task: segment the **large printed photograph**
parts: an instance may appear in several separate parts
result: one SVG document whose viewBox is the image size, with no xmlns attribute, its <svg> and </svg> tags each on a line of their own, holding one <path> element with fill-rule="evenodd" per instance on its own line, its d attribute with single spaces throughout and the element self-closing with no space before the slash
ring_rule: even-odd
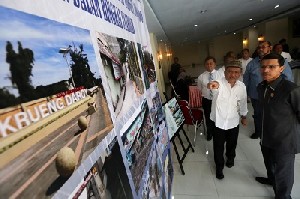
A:
<svg viewBox="0 0 300 199">
<path fill-rule="evenodd" d="M 151 158 L 151 160 L 149 165 L 149 169 L 146 174 L 146 179 L 144 180 L 144 184 L 141 195 L 143 199 L 158 199 L 162 198 L 162 164 L 161 159 L 158 155 L 156 148 L 152 151 Z"/>
<path fill-rule="evenodd" d="M 148 88 L 147 98 L 147 101 L 150 109 L 150 113 L 154 126 L 154 132 L 157 139 L 156 138 L 157 149 L 159 152 L 159 157 L 161 157 L 165 150 L 169 141 L 168 134 L 168 132 L 165 120 L 165 116 L 163 110 L 163 108 L 158 90 L 155 83 L 152 83 L 149 90 Z"/>
<path fill-rule="evenodd" d="M 90 171 L 86 174 L 81 184 L 78 188 L 74 193 L 72 197 L 74 199 L 110 199 L 131 199 L 133 198 L 131 189 L 129 184 L 129 180 L 127 176 L 126 171 L 120 151 L 119 145 L 115 137 L 115 141 L 112 142 L 113 146 L 109 151 L 109 155 L 103 159 L 100 157 L 92 167 Z"/>
<path fill-rule="evenodd" d="M 129 41 L 122 38 L 115 37 L 105 34 L 97 32 L 96 34 L 98 46 L 103 68 L 105 72 L 105 79 L 107 80 L 110 93 L 110 97 L 109 101 L 112 103 L 113 111 L 118 119 L 119 118 L 122 117 L 129 109 L 133 103 L 136 99 L 141 97 L 144 93 L 144 86 L 142 77 L 142 73 L 139 65 L 136 47 L 134 42 Z"/>
<path fill-rule="evenodd" d="M 126 160 L 132 175 L 132 179 L 135 187 L 135 191 L 138 192 L 139 190 L 141 181 L 147 162 L 153 144 L 154 138 L 154 131 L 152 123 L 148 106 L 145 99 L 141 111 L 129 128 L 123 135 L 122 138 L 123 146 L 125 150 Z"/>
<path fill-rule="evenodd" d="M 146 89 L 148 89 L 150 88 L 150 84 L 156 81 L 156 73 L 152 55 L 147 49 L 147 48 L 138 43 L 138 52 L 141 62 L 141 66 L 144 76 L 144 81 Z"/>
<path fill-rule="evenodd" d="M 112 122 L 108 107 L 96 58 L 89 31 L 44 18 L 10 9 L 0 6 L 0 131 L 0 188 L 1 198 L 50 198 L 62 186 L 75 170 L 92 152 L 113 128 Z"/>
</svg>

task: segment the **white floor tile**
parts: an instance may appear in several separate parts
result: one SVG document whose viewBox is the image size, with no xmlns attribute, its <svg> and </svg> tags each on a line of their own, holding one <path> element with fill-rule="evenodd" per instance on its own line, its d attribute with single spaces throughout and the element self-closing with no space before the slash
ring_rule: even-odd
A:
<svg viewBox="0 0 300 199">
<path fill-rule="evenodd" d="M 261 197 L 262 196 L 270 196 L 271 193 L 272 195 L 272 190 L 270 186 L 270 191 L 267 186 L 263 186 L 256 182 L 254 177 L 254 171 L 251 165 L 251 161 L 235 161 L 235 166 L 231 168 L 229 168 L 225 167 L 223 171 L 225 177 L 221 180 L 219 180 L 215 178 L 215 180 L 217 191 L 220 196 L 251 197 L 257 196 Z"/>
<path fill-rule="evenodd" d="M 259 144 L 259 140 L 257 139 L 253 139 L 255 140 L 248 138 L 250 139 L 242 140 L 238 140 L 238 145 L 241 150 L 242 150 L 245 155 L 247 160 L 258 160 L 263 161 L 263 157 L 261 152 L 261 148 Z"/>
<path fill-rule="evenodd" d="M 174 197 L 170 199 L 217 199 L 220 197 L 216 196 L 197 196 L 185 195 L 181 195 L 177 194 L 179 195 L 174 195 Z"/>
<path fill-rule="evenodd" d="M 217 194 L 214 182 L 214 176 L 212 175 L 209 163 L 205 162 L 188 162 L 184 164 L 185 175 L 181 175 L 180 173 L 176 172 L 174 172 L 174 179 L 173 183 L 172 194 L 177 194 L 195 196 L 205 195 L 206 196 L 217 196 Z M 179 164 L 175 162 L 174 167 L 174 171 L 175 169 L 178 171 Z"/>
</svg>

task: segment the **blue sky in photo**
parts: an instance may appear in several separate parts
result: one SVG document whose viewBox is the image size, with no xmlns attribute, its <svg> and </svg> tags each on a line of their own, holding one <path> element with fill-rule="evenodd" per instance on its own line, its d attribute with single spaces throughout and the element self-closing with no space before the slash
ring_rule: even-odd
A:
<svg viewBox="0 0 300 199">
<path fill-rule="evenodd" d="M 81 44 L 83 44 L 84 54 L 86 52 L 90 67 L 96 78 L 99 78 L 99 69 L 97 65 L 96 58 L 89 31 L 87 30 L 61 23 L 51 20 L 0 6 L 0 88 L 7 87 L 11 93 L 16 94 L 16 90 L 9 87 L 12 86 L 11 81 L 6 77 L 10 76 L 9 65 L 6 61 L 6 45 L 7 41 L 11 42 L 16 53 L 18 53 L 18 46 L 17 42 L 21 41 L 23 48 L 28 48 L 33 50 L 35 60 L 32 71 L 33 75 L 31 78 L 33 86 L 46 85 L 63 80 L 67 80 L 70 76 L 68 66 L 62 54 L 58 53 L 60 48 L 65 48 L 73 44 L 77 47 Z M 71 60 L 70 56 L 67 56 L 69 63 Z"/>
</svg>

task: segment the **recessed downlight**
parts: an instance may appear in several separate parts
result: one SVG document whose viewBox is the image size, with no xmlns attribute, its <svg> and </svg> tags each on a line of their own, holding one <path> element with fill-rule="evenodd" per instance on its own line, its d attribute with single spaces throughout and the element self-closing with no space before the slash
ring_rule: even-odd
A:
<svg viewBox="0 0 300 199">
<path fill-rule="evenodd" d="M 199 25 L 195 24 L 194 26 L 197 27 Z"/>
<path fill-rule="evenodd" d="M 252 21 L 254 19 L 250 18 L 249 17 L 249 21 Z"/>
<path fill-rule="evenodd" d="M 279 4 L 278 4 L 274 7 L 275 9 L 279 7 Z"/>
</svg>

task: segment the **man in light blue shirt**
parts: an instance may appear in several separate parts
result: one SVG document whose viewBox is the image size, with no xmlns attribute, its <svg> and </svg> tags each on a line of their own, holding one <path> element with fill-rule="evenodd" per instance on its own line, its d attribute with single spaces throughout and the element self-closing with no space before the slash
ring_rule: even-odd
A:
<svg viewBox="0 0 300 199">
<path fill-rule="evenodd" d="M 260 61 L 262 57 L 270 53 L 272 49 L 271 43 L 269 41 L 265 41 L 261 43 L 260 43 L 258 47 L 259 48 L 258 52 L 259 56 L 255 58 L 250 62 L 248 64 L 246 68 L 246 70 L 243 76 L 243 81 L 246 86 L 248 95 L 251 99 L 251 101 L 254 111 L 254 115 L 253 115 L 255 127 L 255 132 L 250 136 L 252 139 L 256 139 L 260 137 L 261 135 L 261 111 L 259 107 L 258 106 L 258 98 L 257 85 L 263 80 L 261 76 L 260 67 Z M 282 73 L 282 77 L 285 79 L 293 82 L 293 77 L 291 69 L 288 63 L 286 61 L 284 65 L 286 67 Z"/>
</svg>

